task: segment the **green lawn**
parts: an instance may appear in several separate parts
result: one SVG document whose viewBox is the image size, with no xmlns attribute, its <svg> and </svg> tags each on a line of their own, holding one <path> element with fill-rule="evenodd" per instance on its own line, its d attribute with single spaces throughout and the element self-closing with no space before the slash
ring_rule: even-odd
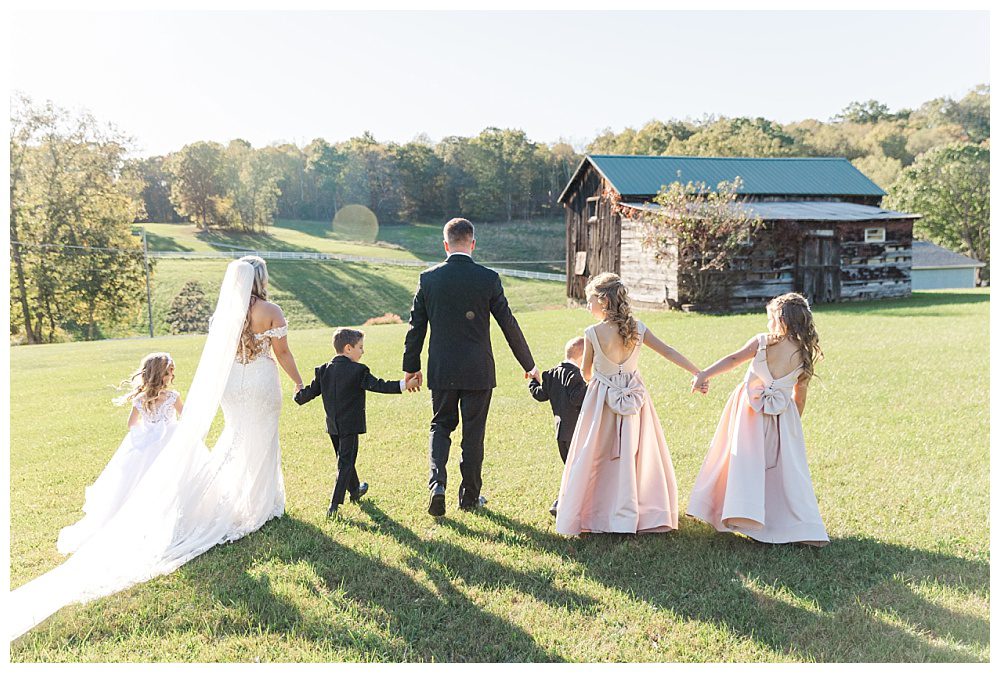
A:
<svg viewBox="0 0 1000 673">
<path fill-rule="evenodd" d="M 369 318 L 391 312 L 406 318 L 421 268 L 415 267 L 332 261 L 268 261 L 273 299 L 282 305 L 290 322 L 298 328 L 360 324 Z M 193 224 L 146 224 L 151 251 L 232 251 L 234 245 L 261 250 L 327 252 L 376 258 L 435 261 L 443 259 L 441 225 L 422 224 L 380 227 L 377 242 L 357 242 L 367 234 L 358 228 L 313 221 L 278 220 L 267 234 L 246 234 L 224 231 L 198 232 Z M 486 263 L 525 260 L 558 260 L 564 256 L 563 222 L 547 220 L 533 223 L 485 224 L 477 225 L 477 260 Z M 162 335 L 171 333 L 165 318 L 172 301 L 187 280 L 200 282 L 210 303 L 214 301 L 228 259 L 156 259 L 153 265 L 152 284 L 154 334 Z M 529 310 L 566 306 L 564 284 L 550 281 L 541 282 L 503 276 L 504 287 L 514 309 Z M 140 335 L 148 332 L 148 312 L 144 301 L 125 324 L 107 330 L 104 336 L 114 338 Z M 562 273 L 561 264 L 509 264 L 511 268 Z"/>
<path fill-rule="evenodd" d="M 449 490 L 448 515 L 438 522 L 426 515 L 427 437 L 430 395 L 369 396 L 369 433 L 362 440 L 358 471 L 373 487 L 361 506 L 347 504 L 339 521 L 323 518 L 336 469 L 318 402 L 302 408 L 291 403 L 289 381 L 281 420 L 283 463 L 288 498 L 286 515 L 236 543 L 215 548 L 172 574 L 106 599 L 67 608 L 10 646 L 15 661 L 989 661 L 989 293 L 971 291 L 919 293 L 909 300 L 820 307 L 816 320 L 827 357 L 811 390 L 804 425 L 815 488 L 832 543 L 824 549 L 760 545 L 682 517 L 680 530 L 665 535 L 560 537 L 547 510 L 562 474 L 548 407 L 530 399 L 516 363 L 495 333 L 498 379 L 488 427 L 484 482 L 490 505 L 480 514 L 455 510 L 456 481 Z M 77 519 L 84 492 L 122 438 L 126 415 L 110 403 L 111 389 L 149 350 L 167 349 L 177 359 L 179 389 L 189 385 L 203 337 L 188 336 L 22 347 L 11 350 L 11 586 L 17 586 L 58 564 L 56 532 Z M 645 350 L 642 368 L 670 445 L 683 508 L 728 392 L 742 377 L 742 370 L 719 377 L 708 397 L 686 393 L 688 375 Z M 643 312 L 639 315 L 664 340 L 703 366 L 765 328 L 764 315 L 717 316 Z M 520 312 L 519 318 L 537 359 L 547 367 L 560 360 L 562 343 L 589 323 L 585 310 Z M 369 328 L 365 361 L 382 377 L 398 376 L 404 324 Z M 304 330 L 289 306 L 293 328 L 290 343 L 303 371 L 329 357 L 329 328 Z M 457 475 L 457 446 L 450 465 Z"/>
<path fill-rule="evenodd" d="M 291 325 L 297 329 L 361 324 L 369 318 L 392 312 L 407 320 L 421 268 L 415 267 L 330 261 L 268 260 L 270 298 L 281 305 Z M 154 334 L 161 335 L 171 333 L 166 318 L 171 302 L 186 281 L 197 280 L 204 290 L 209 304 L 213 305 L 229 259 L 158 259 L 153 276 L 153 300 Z M 528 310 L 566 306 L 565 287 L 561 282 L 533 280 L 504 276 L 502 282 L 511 305 L 516 309 Z M 129 323 L 108 336 L 132 336 L 148 332 L 148 319 L 144 301 Z"/>
<path fill-rule="evenodd" d="M 443 256 L 441 223 L 382 226 L 377 231 L 361 227 L 315 221 L 279 220 L 264 234 L 252 234 L 227 231 L 199 232 L 193 224 L 176 224 L 158 223 L 139 225 L 147 228 L 150 249 L 156 251 L 206 251 L 231 250 L 233 246 L 243 246 L 256 250 L 325 252 L 364 256 L 383 259 L 404 259 L 437 260 Z M 496 262 L 555 261 L 565 259 L 565 225 L 562 219 L 548 219 L 531 222 L 491 223 L 476 223 L 477 257 L 487 263 Z M 560 273 L 564 267 L 563 261 L 555 264 L 516 264 L 516 268 Z"/>
</svg>

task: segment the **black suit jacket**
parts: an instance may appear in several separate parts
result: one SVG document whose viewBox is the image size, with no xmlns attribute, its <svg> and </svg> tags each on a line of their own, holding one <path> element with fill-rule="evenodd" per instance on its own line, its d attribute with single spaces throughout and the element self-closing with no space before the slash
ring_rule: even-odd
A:
<svg viewBox="0 0 1000 673">
<path fill-rule="evenodd" d="M 540 402 L 549 401 L 555 418 L 557 441 L 571 441 L 587 389 L 587 385 L 579 368 L 570 363 L 564 362 L 559 365 L 542 373 L 541 385 L 532 378 L 529 382 L 529 389 L 533 397 Z"/>
<path fill-rule="evenodd" d="M 527 343 L 505 297 L 499 275 L 494 271 L 476 263 L 468 255 L 452 254 L 446 261 L 422 272 L 412 304 L 403 360 L 403 371 L 411 372 L 421 371 L 421 353 L 428 325 L 431 329 L 427 368 L 427 387 L 433 389 L 485 390 L 496 387 L 495 365 L 490 338 L 490 314 L 496 319 L 514 355 L 524 371 L 530 371 L 535 365 Z"/>
<path fill-rule="evenodd" d="M 389 394 L 397 394 L 401 393 L 399 380 L 387 381 L 374 377 L 367 366 L 351 361 L 346 355 L 338 355 L 330 361 L 315 368 L 315 378 L 310 384 L 294 395 L 295 402 L 302 405 L 321 395 L 326 414 L 327 432 L 332 435 L 362 434 L 366 432 L 366 414 L 365 409 L 366 391 Z"/>
</svg>

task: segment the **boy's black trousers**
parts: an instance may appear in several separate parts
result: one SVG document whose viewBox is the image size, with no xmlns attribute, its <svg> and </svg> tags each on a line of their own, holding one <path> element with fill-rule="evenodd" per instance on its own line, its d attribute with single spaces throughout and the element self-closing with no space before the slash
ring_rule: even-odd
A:
<svg viewBox="0 0 1000 673">
<path fill-rule="evenodd" d="M 338 471 L 336 483 L 332 496 L 331 505 L 343 505 L 346 493 L 356 493 L 360 485 L 355 465 L 357 457 L 359 442 L 359 434 L 345 434 L 343 435 L 330 435 L 335 453 L 338 459 Z"/>
</svg>

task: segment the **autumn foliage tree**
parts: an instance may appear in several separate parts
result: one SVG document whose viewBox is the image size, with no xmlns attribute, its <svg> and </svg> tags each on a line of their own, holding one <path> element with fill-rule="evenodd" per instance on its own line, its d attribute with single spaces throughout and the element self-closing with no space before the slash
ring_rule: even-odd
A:
<svg viewBox="0 0 1000 673">
<path fill-rule="evenodd" d="M 654 200 L 660 210 L 643 215 L 643 246 L 653 251 L 656 258 L 677 265 L 679 301 L 684 304 L 720 305 L 727 301 L 732 284 L 737 258 L 745 252 L 763 223 L 759 218 L 739 205 L 738 197 L 741 181 L 737 176 L 732 182 L 722 181 L 712 190 L 705 183 L 675 182 L 662 188 Z"/>
<path fill-rule="evenodd" d="M 100 123 L 87 113 L 74 113 L 49 103 L 39 105 L 23 95 L 14 97 L 11 116 L 10 237 L 13 272 L 11 280 L 11 334 L 22 331 L 27 343 L 58 340 L 66 332 L 90 338 L 100 337 L 101 325 L 124 322 L 145 298 L 143 257 L 139 241 L 131 235 L 131 224 L 144 214 L 140 195 L 143 184 L 129 162 L 129 140 L 112 127 Z"/>
</svg>

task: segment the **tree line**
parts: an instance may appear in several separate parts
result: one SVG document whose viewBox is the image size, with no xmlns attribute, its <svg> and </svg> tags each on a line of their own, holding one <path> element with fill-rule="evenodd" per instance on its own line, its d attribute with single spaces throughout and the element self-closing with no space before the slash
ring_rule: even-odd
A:
<svg viewBox="0 0 1000 673">
<path fill-rule="evenodd" d="M 11 339 L 33 343 L 69 338 L 101 338 L 103 326 L 125 323 L 144 300 L 142 244 L 132 233 L 133 222 L 193 222 L 205 230 L 214 227 L 263 231 L 277 218 L 330 220 L 344 204 L 365 204 L 384 224 L 439 220 L 459 214 L 482 222 L 562 215 L 556 200 L 582 157 L 570 144 L 534 142 L 521 130 L 489 127 L 473 137 L 449 136 L 435 143 L 423 136 L 406 143 L 380 142 L 369 133 L 337 143 L 318 138 L 303 147 L 288 143 L 255 148 L 242 139 L 225 144 L 196 141 L 165 156 L 135 158 L 130 139 L 84 112 L 75 113 L 16 94 L 12 99 L 10 137 Z M 855 102 L 828 121 L 808 120 L 783 125 L 763 118 L 706 117 L 699 120 L 653 120 L 640 128 L 601 132 L 584 150 L 589 153 L 713 156 L 844 156 L 889 193 L 885 206 L 922 213 L 916 234 L 989 264 L 989 86 L 978 86 L 959 99 L 937 98 L 913 110 L 892 111 L 879 101 Z"/>
<path fill-rule="evenodd" d="M 369 133 L 336 144 L 320 138 L 303 147 L 285 143 L 256 149 L 241 139 L 225 145 L 204 141 L 192 143 L 167 156 L 142 159 L 136 166 L 145 184 L 143 196 L 147 221 L 169 222 L 189 220 L 206 229 L 212 227 L 263 230 L 276 219 L 331 220 L 340 207 L 347 204 L 364 204 L 385 224 L 438 219 L 457 212 L 481 221 L 508 221 L 558 213 L 556 199 L 581 157 L 566 143 L 547 144 L 533 142 L 520 130 L 488 128 L 475 137 L 448 137 L 436 144 L 423 137 L 404 144 L 379 142 Z"/>
</svg>

